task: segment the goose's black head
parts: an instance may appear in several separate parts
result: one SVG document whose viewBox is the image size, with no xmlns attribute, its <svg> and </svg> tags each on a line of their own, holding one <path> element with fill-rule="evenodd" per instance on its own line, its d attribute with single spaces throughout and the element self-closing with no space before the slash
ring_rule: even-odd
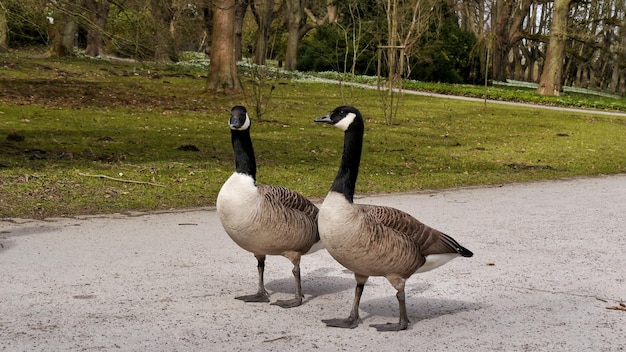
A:
<svg viewBox="0 0 626 352">
<path fill-rule="evenodd" d="M 250 128 L 251 122 L 246 109 L 244 106 L 234 106 L 231 110 L 231 115 L 229 121 L 229 125 L 230 129 L 235 130 L 246 130 Z"/>
<path fill-rule="evenodd" d="M 319 122 L 328 123 L 344 131 L 347 131 L 356 128 L 363 129 L 363 120 L 361 114 L 359 110 L 352 106 L 339 106 L 331 112 L 324 116 L 315 119 L 314 122 Z"/>
</svg>

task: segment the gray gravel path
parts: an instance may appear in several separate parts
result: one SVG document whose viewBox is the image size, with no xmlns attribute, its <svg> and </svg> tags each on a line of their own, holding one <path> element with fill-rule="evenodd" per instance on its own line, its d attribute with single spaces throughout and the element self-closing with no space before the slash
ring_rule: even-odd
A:
<svg viewBox="0 0 626 352">
<path fill-rule="evenodd" d="M 413 276 L 407 284 L 407 308 L 412 323 L 407 331 L 381 334 L 367 325 L 397 320 L 397 304 L 392 287 L 382 278 L 370 278 L 361 303 L 362 324 L 354 330 L 327 328 L 320 319 L 347 316 L 353 299 L 354 278 L 323 251 L 302 258 L 304 305 L 288 310 L 266 304 L 247 304 L 232 298 L 236 295 L 251 293 L 256 289 L 256 260 L 228 239 L 213 209 L 147 214 L 121 214 L 45 220 L 0 219 L 0 351 L 277 351 L 281 350 L 320 351 L 626 351 L 626 311 L 608 309 L 626 301 L 626 175 L 604 177 L 462 189 L 428 193 L 377 196 L 361 198 L 358 202 L 390 205 L 408 211 L 427 224 L 447 232 L 476 254 L 473 258 L 459 258 L 434 271 Z M 272 300 L 291 297 L 293 293 L 291 266 L 285 258 L 269 257 L 265 276 Z"/>
</svg>

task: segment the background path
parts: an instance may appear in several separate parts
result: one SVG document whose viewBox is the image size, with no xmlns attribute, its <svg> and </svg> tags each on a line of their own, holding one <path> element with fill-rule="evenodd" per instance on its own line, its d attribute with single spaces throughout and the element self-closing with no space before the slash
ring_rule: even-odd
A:
<svg viewBox="0 0 626 352">
<path fill-rule="evenodd" d="M 490 104 L 508 105 L 532 108 L 564 111 L 580 113 L 626 117 L 626 113 L 617 111 L 607 111 L 594 109 L 574 108 L 559 106 L 542 105 L 538 104 L 519 102 L 508 101 L 479 98 L 462 96 L 447 94 L 442 94 L 430 92 L 402 89 L 402 94 L 425 96 L 438 98 L 464 100 L 464 101 L 483 102 Z M 312 79 L 328 83 L 348 85 L 374 90 L 378 89 L 376 85 L 341 81 L 331 79 L 317 78 L 312 78 Z M 398 89 L 394 89 L 397 93 Z"/>
</svg>

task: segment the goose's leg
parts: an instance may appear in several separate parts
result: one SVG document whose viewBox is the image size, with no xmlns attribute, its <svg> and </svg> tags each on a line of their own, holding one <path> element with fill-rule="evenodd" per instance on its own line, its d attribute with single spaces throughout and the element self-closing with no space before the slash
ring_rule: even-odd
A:
<svg viewBox="0 0 626 352">
<path fill-rule="evenodd" d="M 277 305 L 283 308 L 289 308 L 296 307 L 302 304 L 303 295 L 302 291 L 300 269 L 300 264 L 301 254 L 297 252 L 290 252 L 285 254 L 284 253 L 285 257 L 289 258 L 294 265 L 292 271 L 295 281 L 296 292 L 295 293 L 295 298 L 290 300 L 278 300 L 270 305 Z"/>
<path fill-rule="evenodd" d="M 257 255 L 255 254 L 258 264 L 257 266 L 259 278 L 258 285 L 258 290 L 256 294 L 251 295 L 247 295 L 235 297 L 236 299 L 241 300 L 247 302 L 269 302 L 269 295 L 264 286 L 264 273 L 265 261 L 266 255 Z"/>
<path fill-rule="evenodd" d="M 353 306 L 349 317 L 345 319 L 338 318 L 336 319 L 328 319 L 322 320 L 326 325 L 330 327 L 349 328 L 354 328 L 358 326 L 360 321 L 359 314 L 359 309 L 360 301 L 366 281 L 368 280 L 368 276 L 362 276 L 355 273 L 355 277 L 357 284 L 355 290 L 355 294 Z"/>
<path fill-rule="evenodd" d="M 374 327 L 379 331 L 398 331 L 407 329 L 409 323 L 408 316 L 406 308 L 405 295 L 405 285 L 406 279 L 396 276 L 388 276 L 387 278 L 397 291 L 396 297 L 397 297 L 399 305 L 399 311 L 400 317 L 398 323 L 374 324 L 369 325 L 372 327 Z"/>
</svg>

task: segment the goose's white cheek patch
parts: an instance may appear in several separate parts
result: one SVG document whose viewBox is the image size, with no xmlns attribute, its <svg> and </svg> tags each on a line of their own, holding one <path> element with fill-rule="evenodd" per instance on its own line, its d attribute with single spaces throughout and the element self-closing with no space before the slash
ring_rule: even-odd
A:
<svg viewBox="0 0 626 352">
<path fill-rule="evenodd" d="M 241 127 L 237 128 L 232 128 L 235 130 L 245 130 L 249 128 L 251 124 L 251 121 L 247 113 L 246 114 L 246 119 L 244 123 Z"/>
<path fill-rule="evenodd" d="M 336 127 L 344 131 L 346 131 L 347 130 L 354 120 L 356 116 L 354 113 L 348 113 L 345 117 L 335 124 Z"/>
</svg>

